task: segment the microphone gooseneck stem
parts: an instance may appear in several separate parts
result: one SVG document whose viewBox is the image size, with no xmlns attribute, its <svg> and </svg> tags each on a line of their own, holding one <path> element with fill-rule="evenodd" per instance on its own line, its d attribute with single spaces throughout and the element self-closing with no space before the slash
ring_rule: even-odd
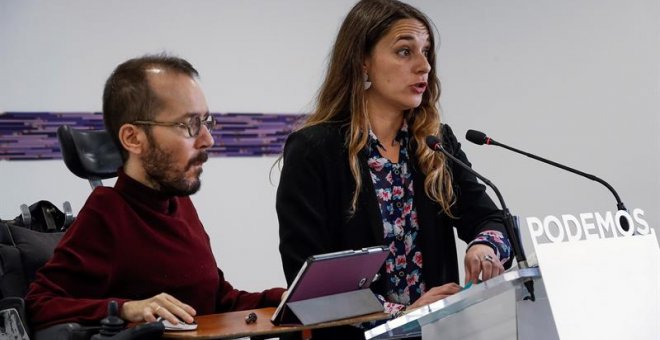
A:
<svg viewBox="0 0 660 340">
<path fill-rule="evenodd" d="M 627 210 L 624 204 L 621 200 L 618 194 L 610 184 L 595 176 L 572 168 L 541 157 L 515 148 L 498 142 L 489 137 L 485 137 L 485 144 L 498 146 L 506 149 L 526 156 L 531 158 L 576 174 L 597 182 L 605 186 L 614 196 L 616 200 L 618 210 L 621 211 L 628 211 Z M 619 223 L 624 230 L 628 231 L 630 227 L 628 220 L 622 216 Z"/>
<path fill-rule="evenodd" d="M 619 210 L 625 210 L 625 207 L 620 198 L 618 194 L 610 184 L 599 178 L 595 176 L 569 167 L 527 152 L 520 150 L 498 142 L 488 137 L 488 141 L 486 144 L 498 146 L 526 156 L 537 160 L 560 168 L 565 170 L 582 176 L 592 180 L 600 183 L 606 187 L 614 196 L 617 202 L 617 207 L 619 207 Z"/>
<path fill-rule="evenodd" d="M 494 184 L 490 181 L 475 171 L 469 166 L 445 150 L 440 143 L 435 143 L 432 147 L 433 150 L 439 151 L 463 168 L 478 178 L 490 187 L 491 187 L 497 196 L 502 208 L 505 228 L 511 242 L 512 248 L 517 261 L 518 267 L 522 269 L 528 268 L 527 260 L 520 239 L 516 230 L 516 224 L 506 205 L 500 192 Z M 528 291 L 529 297 L 525 298 L 535 302 L 535 297 L 533 283 L 533 279 L 525 279 L 524 284 Z"/>
</svg>

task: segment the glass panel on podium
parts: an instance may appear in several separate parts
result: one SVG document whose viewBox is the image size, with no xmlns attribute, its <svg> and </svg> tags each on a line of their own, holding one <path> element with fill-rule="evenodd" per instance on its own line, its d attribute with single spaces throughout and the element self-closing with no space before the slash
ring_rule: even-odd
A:
<svg viewBox="0 0 660 340">
<path fill-rule="evenodd" d="M 398 339 L 421 335 L 423 339 L 516 339 L 558 339 L 552 316 L 538 268 L 526 268 L 507 272 L 497 277 L 473 286 L 447 298 L 417 309 L 365 332 L 365 339 Z M 527 294 L 522 282 L 529 278 L 534 279 L 536 287 L 536 302 L 522 300 Z"/>
</svg>

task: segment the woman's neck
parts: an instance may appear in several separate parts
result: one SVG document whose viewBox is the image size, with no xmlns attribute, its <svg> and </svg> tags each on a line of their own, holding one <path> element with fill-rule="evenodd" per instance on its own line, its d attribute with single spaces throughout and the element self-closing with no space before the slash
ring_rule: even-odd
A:
<svg viewBox="0 0 660 340">
<path fill-rule="evenodd" d="M 398 163 L 399 161 L 400 144 L 396 139 L 397 134 L 403 123 L 403 113 L 392 113 L 386 114 L 376 111 L 369 111 L 369 117 L 370 127 L 380 144 L 380 154 L 394 163 Z"/>
<path fill-rule="evenodd" d="M 393 107 L 382 100 L 380 100 L 369 93 L 367 93 L 367 99 L 366 103 L 370 126 L 371 129 L 383 146 L 393 145 L 397 134 L 403 124 L 404 114 L 402 110 Z"/>
<path fill-rule="evenodd" d="M 393 145 L 397 134 L 403 123 L 404 116 L 402 112 L 386 112 L 369 110 L 368 114 L 369 118 L 370 127 L 373 132 L 381 143 L 385 146 Z"/>
</svg>

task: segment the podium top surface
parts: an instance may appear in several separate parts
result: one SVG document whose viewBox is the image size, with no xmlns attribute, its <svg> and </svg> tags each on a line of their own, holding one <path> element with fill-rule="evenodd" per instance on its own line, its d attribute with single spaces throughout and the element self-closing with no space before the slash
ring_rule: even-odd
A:
<svg viewBox="0 0 660 340">
<path fill-rule="evenodd" d="M 540 270 L 536 267 L 510 271 L 494 278 L 476 285 L 473 285 L 469 288 L 446 298 L 416 309 L 388 322 L 365 332 L 365 339 L 387 339 L 401 335 L 406 335 L 419 334 L 421 327 L 463 310 L 471 306 L 507 291 L 519 287 L 526 278 L 541 278 Z"/>
</svg>

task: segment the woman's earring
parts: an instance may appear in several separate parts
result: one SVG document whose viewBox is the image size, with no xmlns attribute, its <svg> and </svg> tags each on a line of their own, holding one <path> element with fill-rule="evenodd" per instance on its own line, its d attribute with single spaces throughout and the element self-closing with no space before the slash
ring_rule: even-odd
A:
<svg viewBox="0 0 660 340">
<path fill-rule="evenodd" d="M 364 88 L 366 90 L 367 90 L 371 87 L 372 83 L 370 82 L 368 78 L 368 74 L 366 72 L 363 74 Z"/>
</svg>

